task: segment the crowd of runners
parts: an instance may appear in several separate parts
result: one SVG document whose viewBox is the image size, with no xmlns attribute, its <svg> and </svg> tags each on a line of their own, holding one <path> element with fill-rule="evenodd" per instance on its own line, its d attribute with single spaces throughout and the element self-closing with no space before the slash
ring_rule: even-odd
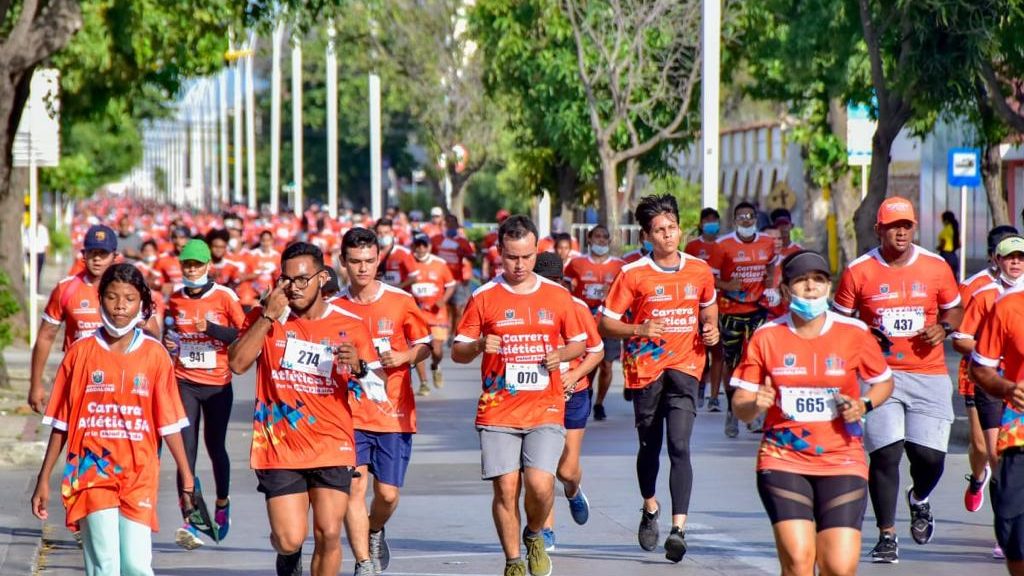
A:
<svg viewBox="0 0 1024 576">
<path fill-rule="evenodd" d="M 182 517 L 174 541 L 189 550 L 230 537 L 232 471 L 225 442 L 233 402 L 232 377 L 255 368 L 256 387 L 250 463 L 266 502 L 277 575 L 301 575 L 310 509 L 315 543 L 309 571 L 318 576 L 339 573 L 345 534 L 360 576 L 386 573 L 390 557 L 386 528 L 396 512 L 417 429 L 416 398 L 444 386 L 443 364 L 479 362 L 481 392 L 475 419 L 481 451 L 481 477 L 493 487 L 492 513 L 508 576 L 551 575 L 557 483 L 574 522 L 585 525 L 590 513 L 580 460 L 587 421 L 607 419 L 604 404 L 619 360 L 637 434 L 636 476 L 641 506 L 637 537 L 640 547 L 678 563 L 687 552 L 686 526 L 694 477 L 690 442 L 698 411 L 726 412 L 724 435 L 738 437 L 741 421 L 763 437 L 756 455 L 756 486 L 774 532 L 783 575 L 854 574 L 861 556 L 861 530 L 869 494 L 879 534 L 869 558 L 878 564 L 899 562 L 896 512 L 903 497 L 910 511 L 909 534 L 918 545 L 931 541 L 936 525 L 929 498 L 942 476 L 953 416 L 954 389 L 945 363 L 945 339 L 963 356 L 957 385 L 970 415 L 972 443 L 964 506 L 978 512 L 990 485 L 996 542 L 993 555 L 1005 558 L 1010 573 L 1024 575 L 1024 346 L 1020 279 L 1024 274 L 1024 239 L 1010 226 L 995 227 L 989 235 L 990 266 L 959 286 L 943 258 L 913 243 L 918 219 L 909 200 L 889 197 L 876 214 L 879 245 L 835 275 L 824 257 L 792 241 L 793 217 L 784 209 L 765 214 L 745 201 L 731 207 L 727 234 L 716 209 L 704 209 L 697 231 L 683 230 L 673 196 L 647 196 L 634 207 L 643 245 L 619 258 L 611 253 L 612 231 L 596 224 L 580 240 L 561 232 L 542 239 L 530 218 L 499 211 L 497 228 L 474 243 L 456 216 L 434 207 L 426 218 L 392 209 L 376 222 L 361 213 L 332 218 L 314 206 L 300 216 L 262 214 L 235 207 L 220 214 L 190 214 L 152 203 L 103 197 L 80 204 L 71 227 L 77 260 L 49 297 L 32 357 L 29 403 L 53 429 L 31 505 L 38 518 L 48 518 L 49 477 L 66 448 L 60 489 L 68 526 L 81 542 L 87 575 L 151 575 L 151 531 L 157 530 L 158 454 L 164 445 L 176 463 Z M 668 453 L 671 530 L 662 540 L 657 485 L 663 445 Z M 193 474 L 201 437 L 213 468 L 212 515 Z M 45 363 L 62 325 L 64 358 L 52 383 L 44 380 Z M 910 484 L 902 489 L 899 469 L 904 453 L 910 462 Z"/>
</svg>

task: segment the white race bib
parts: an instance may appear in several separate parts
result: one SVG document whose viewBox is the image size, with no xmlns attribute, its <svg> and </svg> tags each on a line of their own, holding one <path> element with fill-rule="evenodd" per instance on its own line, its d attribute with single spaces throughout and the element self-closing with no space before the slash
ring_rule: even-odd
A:
<svg viewBox="0 0 1024 576">
<path fill-rule="evenodd" d="M 438 292 L 438 288 L 436 284 L 427 282 L 425 283 L 415 283 L 411 286 L 413 296 L 420 298 L 426 298 L 435 296 Z"/>
<path fill-rule="evenodd" d="M 373 338 L 373 346 L 377 351 L 379 355 L 383 355 L 386 352 L 390 352 L 392 349 L 390 343 L 390 339 L 387 337 L 381 337 L 377 338 Z"/>
<path fill-rule="evenodd" d="M 539 364 L 522 364 L 508 363 L 505 370 L 506 384 L 510 390 L 521 391 L 541 391 L 547 389 L 549 384 L 549 375 L 546 367 Z"/>
<path fill-rule="evenodd" d="M 606 286 L 603 284 L 586 284 L 584 288 L 584 295 L 587 300 L 604 300 L 606 296 Z"/>
<path fill-rule="evenodd" d="M 785 415 L 798 422 L 828 422 L 838 417 L 838 412 L 834 396 L 835 388 L 786 387 L 780 387 L 781 409 Z"/>
<path fill-rule="evenodd" d="M 890 308 L 882 310 L 882 325 L 887 335 L 895 337 L 908 337 L 913 336 L 919 332 L 924 328 L 925 316 L 923 308 L 917 307 L 902 307 L 900 308 Z"/>
<path fill-rule="evenodd" d="M 189 369 L 211 369 L 216 367 L 216 349 L 210 343 L 200 342 L 180 342 L 179 359 L 183 367 Z"/>
<path fill-rule="evenodd" d="M 281 363 L 282 368 L 301 372 L 326 378 L 330 378 L 332 374 L 334 359 L 332 347 L 293 338 L 288 338 L 284 357 Z"/>
<path fill-rule="evenodd" d="M 360 383 L 368 399 L 375 402 L 387 402 L 386 385 L 384 381 L 373 371 L 369 371 L 366 376 L 360 379 Z"/>
</svg>

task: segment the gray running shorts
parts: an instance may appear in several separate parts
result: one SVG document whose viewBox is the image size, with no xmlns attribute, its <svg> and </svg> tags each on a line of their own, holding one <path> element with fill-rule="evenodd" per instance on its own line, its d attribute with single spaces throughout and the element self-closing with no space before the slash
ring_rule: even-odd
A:
<svg viewBox="0 0 1024 576">
<path fill-rule="evenodd" d="M 904 440 L 943 452 L 947 451 L 951 427 L 954 417 L 952 402 L 953 385 L 948 374 L 934 375 L 919 374 L 893 370 L 894 390 L 890 398 L 867 415 L 864 433 L 865 447 L 869 453 L 899 441 Z"/>
<path fill-rule="evenodd" d="M 488 480 L 529 467 L 555 474 L 563 450 L 566 432 L 563 426 L 547 425 L 529 429 L 517 429 L 501 427 L 478 427 L 481 449 L 482 479 Z"/>
<path fill-rule="evenodd" d="M 622 340 L 618 338 L 601 338 L 604 346 L 604 361 L 613 362 L 620 361 L 621 357 L 622 344 Z"/>
</svg>

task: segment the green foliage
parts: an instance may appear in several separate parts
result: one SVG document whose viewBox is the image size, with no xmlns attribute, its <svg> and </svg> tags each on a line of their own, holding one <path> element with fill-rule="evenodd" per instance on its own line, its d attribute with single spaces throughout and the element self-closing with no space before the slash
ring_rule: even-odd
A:
<svg viewBox="0 0 1024 576">
<path fill-rule="evenodd" d="M 50 241 L 50 249 L 52 253 L 60 253 L 70 251 L 71 247 L 71 240 L 69 235 L 64 231 L 52 226 L 48 229 Z"/>
<path fill-rule="evenodd" d="M 4 273 L 0 271 L 0 352 L 12 343 L 14 338 L 12 324 L 11 326 L 10 319 L 19 313 L 21 308 L 13 292 L 9 277 Z"/>
<path fill-rule="evenodd" d="M 499 209 L 504 208 L 515 214 L 529 214 L 531 193 L 526 189 L 517 187 L 514 175 L 515 167 L 503 167 L 492 163 L 486 166 L 467 183 L 467 191 L 466 204 L 472 221 L 493 222 L 495 214 Z"/>
</svg>

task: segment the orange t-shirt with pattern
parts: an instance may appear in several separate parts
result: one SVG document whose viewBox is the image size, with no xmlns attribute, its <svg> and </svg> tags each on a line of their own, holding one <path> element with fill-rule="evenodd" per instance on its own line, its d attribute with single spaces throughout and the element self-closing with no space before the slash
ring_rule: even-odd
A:
<svg viewBox="0 0 1024 576">
<path fill-rule="evenodd" d="M 398 287 L 409 278 L 415 276 L 415 269 L 413 265 L 414 257 L 409 249 L 400 245 L 394 245 L 390 253 L 385 258 L 382 254 L 383 264 L 382 280 L 392 286 Z"/>
<path fill-rule="evenodd" d="M 457 282 L 445 262 L 431 253 L 426 260 L 422 262 L 414 259 L 412 271 L 415 276 L 415 281 L 409 288 L 415 300 L 430 326 L 448 326 L 450 320 L 448 313 L 447 306 L 440 305 L 448 288 L 455 286 Z"/>
<path fill-rule="evenodd" d="M 427 323 L 411 295 L 380 281 L 379 290 L 370 303 L 355 302 L 345 290 L 331 303 L 361 318 L 373 338 L 374 358 L 386 351 L 404 352 L 419 344 L 430 345 L 431 337 Z M 361 382 L 350 384 L 349 404 L 351 408 L 354 428 L 358 430 L 388 433 L 413 433 L 417 431 L 414 393 L 412 388 L 411 365 L 407 364 L 396 368 L 384 368 L 388 380 L 383 382 L 376 376 L 370 375 Z"/>
<path fill-rule="evenodd" d="M 1002 365 L 1004 377 L 1016 383 L 1024 380 L 1024 338 L 1021 332 L 1021 319 L 1024 312 L 1024 287 L 1018 286 L 1007 291 L 997 299 L 987 322 L 982 323 L 977 339 L 975 350 L 971 357 L 973 361 L 984 366 L 997 369 Z M 996 447 L 997 453 L 1001 454 L 1007 449 L 1024 447 L 1024 412 L 1017 411 L 1009 403 L 1004 405 Z"/>
<path fill-rule="evenodd" d="M 179 338 L 179 347 L 175 357 L 175 376 L 179 379 L 202 385 L 223 386 L 231 382 L 232 375 L 228 365 L 227 344 L 196 329 L 196 323 L 201 318 L 224 327 L 241 328 L 245 321 L 245 316 L 237 295 L 230 289 L 214 283 L 211 288 L 197 297 L 186 295 L 183 288 L 176 291 L 171 295 L 168 305 L 169 318 L 173 318 Z"/>
<path fill-rule="evenodd" d="M 502 275 L 476 290 L 466 306 L 455 338 L 456 342 L 474 342 L 484 335 L 499 335 L 503 341 L 497 354 L 484 353 L 481 365 L 482 391 L 479 401 L 476 422 L 477 426 L 496 426 L 525 429 L 546 425 L 563 425 L 565 402 L 559 371 L 548 373 L 544 365 L 547 353 L 558 348 L 560 342 L 582 342 L 586 340 L 585 328 L 579 325 L 570 293 L 559 285 L 535 275 L 532 290 L 526 293 L 515 293 L 506 283 Z"/>
<path fill-rule="evenodd" d="M 51 293 L 49 300 L 41 316 L 45 322 L 59 326 L 63 321 L 65 328 L 62 350 L 67 351 L 73 342 L 92 333 L 102 325 L 98 287 L 99 282 L 91 283 L 86 272 L 62 279 Z"/>
<path fill-rule="evenodd" d="M 705 261 L 709 260 L 715 244 L 715 241 L 707 241 L 701 236 L 698 237 L 688 242 L 685 246 L 683 251 L 690 255 Z"/>
<path fill-rule="evenodd" d="M 585 354 L 567 363 L 562 363 L 562 372 L 577 368 L 588 354 L 595 354 L 604 350 L 604 345 L 597 326 L 596 320 L 591 309 L 584 301 L 574 297 L 573 302 L 577 305 L 573 308 L 577 316 L 577 321 L 586 331 Z M 588 389 L 591 385 L 588 375 L 584 375 L 575 385 L 572 393 L 577 393 Z"/>
<path fill-rule="evenodd" d="M 335 306 L 327 305 L 323 315 L 316 319 L 298 318 L 291 310 L 284 324 L 275 321 L 265 336 L 260 356 L 257 360 L 256 391 L 250 464 L 253 469 L 301 469 L 355 465 L 354 429 L 348 400 L 351 370 L 334 359 L 333 348 L 347 342 L 355 345 L 361 358 L 376 358 L 368 330 L 359 318 Z M 244 330 L 260 319 L 263 309 L 256 306 L 247 317 Z"/>
<path fill-rule="evenodd" d="M 847 434 L 844 422 L 835 405 L 834 392 L 858 399 L 861 394 L 859 379 L 869 384 L 879 383 L 893 377 L 876 341 L 862 322 L 828 311 L 825 323 L 818 337 L 807 340 L 796 333 L 789 314 L 769 322 L 754 331 L 729 385 L 756 393 L 769 376 L 776 391 L 775 401 L 765 414 L 764 431 L 758 454 L 757 470 L 775 470 L 808 475 L 848 474 L 868 478 L 868 467 L 861 437 Z"/>
<path fill-rule="evenodd" d="M 965 337 L 966 332 L 962 329 L 974 294 L 979 290 L 994 282 L 998 282 L 998 278 L 993 274 L 993 268 L 986 268 L 960 283 L 959 288 L 961 303 L 964 308 L 965 317 L 958 332 L 953 335 L 954 339 Z M 974 382 L 969 376 L 968 370 L 969 366 L 969 355 L 961 358 L 958 368 L 958 389 L 961 395 L 970 396 L 974 394 Z M 969 332 L 970 338 L 974 338 L 977 330 Z"/>
<path fill-rule="evenodd" d="M 584 256 L 571 259 L 566 266 L 564 273 L 565 278 L 573 282 L 573 296 L 585 302 L 594 314 L 604 301 L 612 284 L 625 264 L 621 259 L 611 257 L 603 262 L 596 262 L 589 256 Z"/>
<path fill-rule="evenodd" d="M 649 256 L 625 266 L 613 284 L 600 312 L 613 320 L 622 320 L 628 310 L 632 313 L 632 323 L 641 324 L 650 319 L 661 320 L 664 329 L 661 337 L 654 339 L 637 336 L 626 339 L 624 344 L 623 367 L 627 388 L 634 389 L 644 388 L 660 377 L 667 368 L 688 374 L 700 381 L 706 362 L 706 352 L 700 332 L 699 311 L 715 304 L 716 294 L 712 273 L 707 263 L 679 251 L 680 267 L 674 271 L 661 270 Z"/>
<path fill-rule="evenodd" d="M 737 315 L 757 312 L 760 308 L 759 304 L 765 289 L 768 278 L 768 267 L 776 258 L 774 239 L 758 232 L 750 242 L 745 242 L 738 237 L 736 233 L 730 233 L 719 238 L 716 242 L 708 262 L 715 276 L 725 281 L 740 278 L 742 285 L 740 289 L 734 291 L 722 290 L 719 294 L 719 314 Z"/>
<path fill-rule="evenodd" d="M 905 266 L 894 268 L 884 261 L 878 247 L 852 262 L 844 272 L 835 295 L 833 305 L 838 311 L 848 315 L 856 313 L 863 322 L 884 332 L 894 342 L 886 360 L 893 369 L 914 373 L 938 375 L 947 373 L 943 345 L 931 346 L 924 344 L 916 334 L 926 327 L 937 323 L 939 310 L 953 309 L 962 302 L 952 270 L 941 257 L 913 244 L 913 253 Z"/>
<path fill-rule="evenodd" d="M 165 436 L 178 432 L 189 424 L 183 409 L 170 358 L 160 343 L 136 328 L 125 353 L 111 351 L 102 331 L 75 342 L 67 352 L 57 373 L 43 423 L 67 433 L 67 455 L 60 491 L 67 512 L 66 525 L 70 528 L 87 515 L 107 508 L 119 508 L 121 515 L 158 531 L 157 499 L 159 484 L 158 436 Z"/>
<path fill-rule="evenodd" d="M 463 259 L 471 259 L 475 253 L 474 247 L 465 237 L 459 236 L 452 238 L 442 235 L 436 235 L 431 238 L 431 248 L 433 253 L 446 262 L 454 278 L 461 282 L 469 279 L 463 265 Z"/>
</svg>

